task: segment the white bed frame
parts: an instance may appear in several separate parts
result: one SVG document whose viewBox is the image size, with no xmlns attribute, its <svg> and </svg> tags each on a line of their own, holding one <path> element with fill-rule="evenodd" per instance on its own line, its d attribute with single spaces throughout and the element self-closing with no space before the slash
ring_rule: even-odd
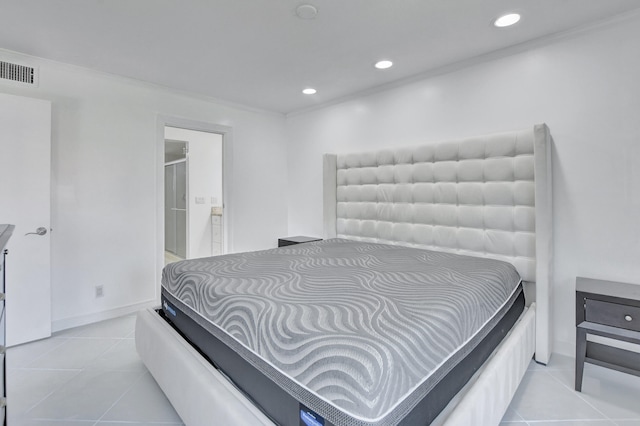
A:
<svg viewBox="0 0 640 426">
<path fill-rule="evenodd" d="M 546 125 L 542 124 L 526 130 L 372 153 L 341 155 L 326 154 L 324 158 L 324 221 L 326 238 L 337 237 L 405 245 L 507 260 L 514 264 L 525 281 L 528 307 L 508 335 L 478 372 L 443 411 L 433 424 L 460 425 L 497 425 L 503 416 L 534 354 L 537 362 L 547 364 L 551 353 L 550 319 L 552 226 L 550 133 Z M 272 425 L 271 421 L 152 310 L 139 312 L 136 325 L 136 347 L 142 359 L 187 426 L 219 424 L 240 425 Z"/>
</svg>

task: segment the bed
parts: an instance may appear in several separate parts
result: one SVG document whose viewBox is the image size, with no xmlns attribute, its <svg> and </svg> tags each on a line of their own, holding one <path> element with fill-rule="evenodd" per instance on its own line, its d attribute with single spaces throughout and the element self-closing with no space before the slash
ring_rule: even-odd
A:
<svg viewBox="0 0 640 426">
<path fill-rule="evenodd" d="M 163 273 L 162 309 L 139 312 L 136 328 L 136 346 L 141 357 L 187 425 L 226 424 L 388 425 L 393 424 L 498 424 L 533 355 L 544 365 L 550 357 L 551 209 L 550 134 L 546 125 L 536 125 L 532 129 L 391 150 L 324 157 L 324 241 L 252 253 L 238 254 L 169 265 Z M 528 307 L 524 307 L 523 287 Z"/>
</svg>

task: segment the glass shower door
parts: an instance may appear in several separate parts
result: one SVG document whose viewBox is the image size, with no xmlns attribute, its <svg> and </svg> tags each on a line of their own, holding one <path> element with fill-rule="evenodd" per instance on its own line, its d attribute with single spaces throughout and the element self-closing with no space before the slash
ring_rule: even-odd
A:
<svg viewBox="0 0 640 426">
<path fill-rule="evenodd" d="M 187 197 L 186 161 L 165 165 L 165 250 L 170 252 L 179 257 L 184 259 L 186 258 L 187 236 L 187 207 L 186 203 Z"/>
<path fill-rule="evenodd" d="M 175 193 L 176 215 L 176 250 L 175 254 L 183 258 L 187 259 L 187 189 L 186 166 L 186 161 L 175 164 Z"/>
</svg>

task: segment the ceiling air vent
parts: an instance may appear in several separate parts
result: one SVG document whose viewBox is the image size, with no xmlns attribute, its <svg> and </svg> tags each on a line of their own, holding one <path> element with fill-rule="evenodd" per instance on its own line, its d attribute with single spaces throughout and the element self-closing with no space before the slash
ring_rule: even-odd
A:
<svg viewBox="0 0 640 426">
<path fill-rule="evenodd" d="M 18 64 L 2 61 L 0 61 L 0 79 L 6 80 L 33 85 L 36 84 L 36 75 L 35 68 L 33 67 Z"/>
</svg>

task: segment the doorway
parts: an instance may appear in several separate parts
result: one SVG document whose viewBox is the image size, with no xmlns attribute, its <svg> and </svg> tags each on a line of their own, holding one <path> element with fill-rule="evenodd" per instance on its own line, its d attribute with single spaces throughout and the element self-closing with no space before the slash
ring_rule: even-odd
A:
<svg viewBox="0 0 640 426">
<path fill-rule="evenodd" d="M 222 134 L 169 126 L 164 127 L 164 153 L 165 157 L 164 170 L 164 218 L 164 264 L 179 260 L 215 256 L 224 253 L 223 178 L 223 138 Z"/>
</svg>

